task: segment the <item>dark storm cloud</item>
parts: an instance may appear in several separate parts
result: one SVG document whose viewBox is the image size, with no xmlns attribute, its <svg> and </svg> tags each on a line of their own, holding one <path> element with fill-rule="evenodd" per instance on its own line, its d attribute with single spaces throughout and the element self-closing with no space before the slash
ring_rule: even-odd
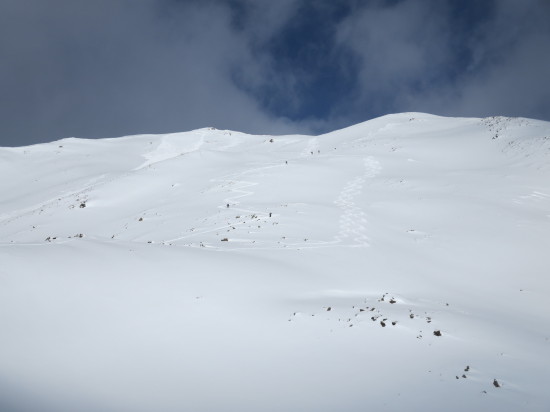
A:
<svg viewBox="0 0 550 412">
<path fill-rule="evenodd" d="M 247 47 L 248 42 L 242 33 L 232 27 L 231 10 L 227 2 L 120 1 L 27 0 L 3 2 L 0 20 L 0 48 L 1 52 L 0 81 L 2 107 L 1 138 L 3 144 L 17 144 L 76 135 L 80 137 L 114 136 L 123 134 L 174 131 L 209 126 L 229 127 L 248 131 L 277 133 L 291 130 L 288 122 L 264 112 L 256 101 L 233 83 L 230 72 L 235 68 L 246 66 L 249 73 L 254 73 L 255 62 Z"/>
<path fill-rule="evenodd" d="M 141 0 L 3 0 L 0 4 L 0 145 L 19 145 L 71 136 L 98 137 L 187 130 L 208 126 L 258 133 L 322 132 L 391 112 L 424 111 L 447 115 L 483 116 L 497 114 L 550 119 L 550 27 L 550 5 L 544 0 L 431 1 L 409 0 Z"/>
<path fill-rule="evenodd" d="M 349 47 L 363 60 L 359 72 L 360 90 L 355 101 L 355 108 L 361 108 L 375 115 L 403 111 L 425 111 L 438 114 L 457 116 L 478 116 L 501 115 L 535 117 L 550 120 L 550 82 L 547 74 L 550 70 L 550 2 L 531 0 L 519 2 L 511 0 L 481 2 L 457 1 L 423 2 L 409 1 L 398 2 L 390 7 L 373 4 L 359 8 L 340 25 L 339 36 L 341 47 Z"/>
<path fill-rule="evenodd" d="M 479 28 L 478 41 L 472 42 L 471 49 L 475 58 L 466 72 L 459 80 L 454 92 L 459 97 L 454 101 L 449 102 L 447 112 L 465 115 L 490 115 L 497 114 L 540 118 L 550 120 L 550 47 L 550 3 L 544 0 L 519 2 L 507 0 L 496 3 L 494 18 Z"/>
</svg>

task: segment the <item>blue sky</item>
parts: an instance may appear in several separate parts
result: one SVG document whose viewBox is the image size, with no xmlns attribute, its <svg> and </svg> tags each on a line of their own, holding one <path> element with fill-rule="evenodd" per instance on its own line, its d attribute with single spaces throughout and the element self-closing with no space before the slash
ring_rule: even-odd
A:
<svg viewBox="0 0 550 412">
<path fill-rule="evenodd" d="M 210 126 L 263 134 L 300 133 L 322 133 L 393 112 L 419 111 L 452 116 L 521 116 L 550 120 L 550 2 L 543 0 L 423 0 L 93 0 L 1 0 L 0 5 L 0 146 L 18 146 L 73 136 L 90 138 L 181 131 Z"/>
</svg>

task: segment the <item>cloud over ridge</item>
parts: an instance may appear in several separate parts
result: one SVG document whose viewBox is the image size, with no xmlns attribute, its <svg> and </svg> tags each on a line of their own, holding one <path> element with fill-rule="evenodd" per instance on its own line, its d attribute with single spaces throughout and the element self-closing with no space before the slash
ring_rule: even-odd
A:
<svg viewBox="0 0 550 412">
<path fill-rule="evenodd" d="M 550 57 L 547 52 L 550 42 L 550 6 L 544 0 L 475 2 L 398 0 L 388 1 L 345 0 L 340 2 L 301 0 L 266 1 L 238 0 L 217 1 L 173 0 L 147 1 L 24 1 L 6 0 L 0 7 L 0 39 L 1 145 L 20 145 L 70 136 L 103 137 L 139 133 L 179 131 L 208 126 L 236 129 L 254 133 L 321 133 L 391 112 L 422 111 L 455 116 L 511 115 L 550 119 Z"/>
</svg>

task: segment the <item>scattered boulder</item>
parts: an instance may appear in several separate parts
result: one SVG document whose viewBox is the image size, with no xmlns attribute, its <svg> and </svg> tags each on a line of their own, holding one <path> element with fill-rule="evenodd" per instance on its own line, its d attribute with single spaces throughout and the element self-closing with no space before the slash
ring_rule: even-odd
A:
<svg viewBox="0 0 550 412">
<path fill-rule="evenodd" d="M 443 335 L 442 334 L 440 330 L 435 330 L 433 333 L 434 335 L 439 337 Z"/>
</svg>

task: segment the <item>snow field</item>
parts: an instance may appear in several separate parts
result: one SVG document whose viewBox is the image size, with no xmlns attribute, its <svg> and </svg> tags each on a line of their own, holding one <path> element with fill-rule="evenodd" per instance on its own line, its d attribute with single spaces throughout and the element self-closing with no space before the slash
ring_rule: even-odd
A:
<svg viewBox="0 0 550 412">
<path fill-rule="evenodd" d="M 0 151 L 0 171 L 11 178 L 0 181 L 0 328 L 0 410 L 180 411 L 381 410 L 547 410 L 550 404 L 546 386 L 550 378 L 550 280 L 550 124 L 527 119 L 454 119 L 414 113 L 387 116 L 321 136 L 255 136 L 210 129 L 166 135 L 145 135 L 93 141 L 74 139 Z"/>
</svg>

